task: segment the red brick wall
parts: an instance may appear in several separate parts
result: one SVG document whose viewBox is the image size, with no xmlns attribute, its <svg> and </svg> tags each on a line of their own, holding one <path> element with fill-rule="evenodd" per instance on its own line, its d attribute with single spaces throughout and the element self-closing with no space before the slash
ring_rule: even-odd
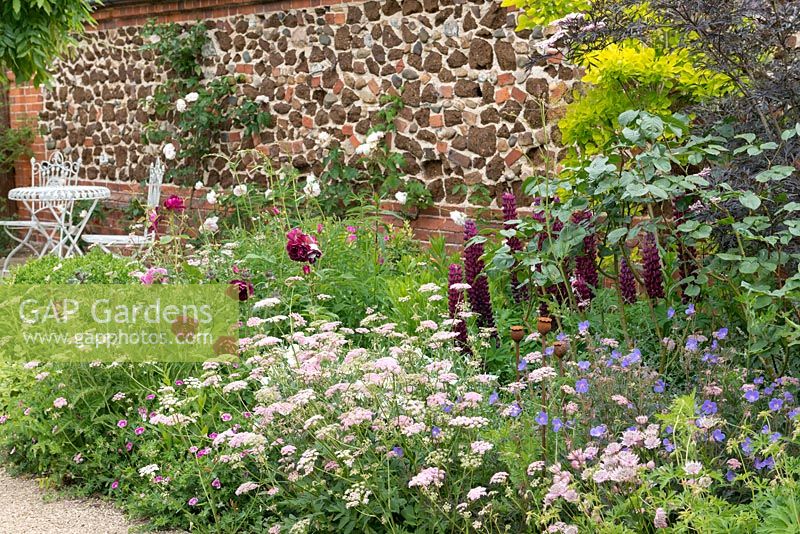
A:
<svg viewBox="0 0 800 534">
<path fill-rule="evenodd" d="M 351 0 L 206 0 L 156 1 L 144 2 L 140 0 L 133 0 L 129 2 L 122 2 L 108 8 L 101 9 L 94 15 L 98 25 L 97 29 L 102 29 L 144 24 L 151 19 L 156 19 L 160 22 L 180 22 L 206 18 L 216 18 L 237 15 L 245 15 L 293 9 L 302 9 L 335 5 L 353 1 Z M 332 18 L 328 23 L 336 22 Z"/>
<path fill-rule="evenodd" d="M 38 115 L 43 105 L 43 98 L 41 89 L 28 84 L 22 85 L 13 83 L 9 89 L 9 124 L 12 129 L 32 122 L 35 124 L 38 120 Z M 29 186 L 31 182 L 31 168 L 28 160 L 20 160 L 15 163 L 15 182 L 17 186 Z M 35 158 L 43 158 L 45 154 L 44 140 L 37 136 L 32 147 Z"/>
</svg>

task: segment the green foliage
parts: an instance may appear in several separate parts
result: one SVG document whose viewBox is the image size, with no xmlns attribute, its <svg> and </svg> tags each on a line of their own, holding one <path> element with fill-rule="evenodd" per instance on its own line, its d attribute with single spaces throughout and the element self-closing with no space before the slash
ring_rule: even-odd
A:
<svg viewBox="0 0 800 534">
<path fill-rule="evenodd" d="M 210 41 L 206 27 L 202 22 L 186 27 L 176 24 L 158 24 L 150 20 L 143 30 L 143 36 L 148 40 L 142 49 L 154 51 L 157 63 L 165 68 L 174 70 L 175 74 L 182 79 L 183 84 L 199 84 L 199 80 L 204 76 L 200 63 L 202 56 L 202 50 Z"/>
<path fill-rule="evenodd" d="M 84 32 L 84 26 L 94 24 L 91 14 L 92 0 L 4 0 L 0 6 L 0 85 L 4 85 L 8 82 L 7 71 L 11 71 L 20 83 L 31 81 L 37 85 L 49 80 L 50 76 L 49 70 L 54 60 L 67 53 L 76 42 L 75 35 Z"/>
<path fill-rule="evenodd" d="M 721 97 L 732 90 L 732 85 L 727 77 L 695 66 L 696 60 L 686 50 L 660 51 L 637 42 L 630 41 L 620 44 L 611 44 L 603 49 L 583 56 L 580 62 L 587 70 L 582 81 L 589 84 L 584 94 L 568 107 L 567 114 L 559 123 L 565 143 L 574 144 L 588 153 L 595 153 L 613 137 L 617 117 L 626 110 L 636 108 L 664 117 L 689 106 L 712 97 Z"/>
<path fill-rule="evenodd" d="M 25 284 L 74 284 L 78 283 L 109 284 L 131 283 L 132 279 L 130 273 L 139 269 L 138 263 L 130 259 L 116 257 L 94 249 L 84 256 L 77 256 L 65 259 L 61 259 L 54 255 L 49 255 L 29 261 L 14 270 L 6 283 Z"/>
<path fill-rule="evenodd" d="M 146 126 L 144 137 L 147 142 L 158 143 L 174 141 L 178 146 L 177 158 L 185 163 L 180 167 L 168 169 L 168 180 L 185 183 L 194 183 L 208 158 L 214 153 L 221 140 L 223 132 L 235 128 L 241 129 L 243 137 L 251 137 L 272 126 L 273 120 L 266 108 L 265 102 L 248 98 L 241 94 L 240 84 L 245 80 L 244 76 L 227 76 L 206 80 L 201 64 L 203 48 L 209 44 L 207 29 L 202 23 L 185 27 L 174 23 L 158 25 L 151 21 L 142 33 L 148 40 L 143 48 L 154 52 L 158 63 L 171 71 L 164 81 L 144 103 L 157 117 Z"/>
<path fill-rule="evenodd" d="M 395 95 L 384 95 L 381 99 L 382 106 L 376 114 L 375 121 L 366 138 L 357 150 L 357 161 L 348 164 L 345 160 L 345 154 L 341 146 L 332 146 L 325 158 L 323 164 L 325 169 L 320 178 L 322 183 L 321 192 L 317 200 L 325 213 L 341 214 L 352 208 L 364 207 L 366 203 L 371 203 L 370 207 L 376 210 L 383 199 L 395 200 L 389 196 L 398 192 L 404 200 L 403 204 L 409 209 L 422 209 L 432 204 L 431 194 L 421 181 L 408 177 L 403 169 L 406 165 L 403 155 L 392 148 L 389 141 L 390 136 L 396 132 L 395 118 L 405 106 L 402 99 Z"/>
<path fill-rule="evenodd" d="M 588 0 L 555 0 L 550 2 L 539 0 L 502 0 L 502 7 L 511 7 L 521 11 L 518 18 L 517 30 L 519 31 L 533 28 L 539 26 L 546 25 L 569 14 L 581 11 L 587 8 L 590 3 Z"/>
<path fill-rule="evenodd" d="M 513 255 L 506 244 L 492 252 L 492 271 L 503 273 L 515 264 L 520 266 L 519 278 L 540 291 L 560 283 L 566 293 L 566 310 L 556 301 L 550 305 L 566 321 L 577 307 L 569 283 L 569 265 L 582 250 L 589 229 L 598 237 L 599 267 L 613 280 L 621 257 L 633 266 L 634 246 L 646 231 L 656 236 L 667 287 L 667 301 L 655 300 L 646 312 L 659 340 L 664 332 L 667 308 L 687 299 L 709 298 L 711 304 L 704 313 L 712 312 L 719 324 L 740 326 L 746 337 L 740 363 L 751 365 L 755 360 L 777 373 L 786 372 L 800 344 L 798 305 L 800 292 L 799 255 L 789 248 L 800 233 L 799 206 L 770 194 L 773 185 L 792 178 L 795 168 L 771 164 L 771 155 L 782 148 L 780 143 L 761 142 L 748 133 L 735 136 L 739 146 L 729 153 L 730 133 L 719 131 L 704 136 L 690 135 L 688 118 L 676 114 L 663 118 L 651 113 L 628 110 L 618 116 L 613 135 L 601 146 L 601 154 L 582 159 L 579 165 L 567 167 L 561 177 L 534 177 L 526 182 L 526 193 L 543 199 L 544 218 L 523 220 L 513 229 L 502 231 L 504 237 L 519 237 L 532 244 L 521 254 Z M 737 189 L 713 177 L 740 153 L 763 157 L 763 165 L 755 174 L 754 189 Z M 624 336 L 629 343 L 652 335 L 652 330 L 631 329 L 635 335 L 628 335 L 625 317 L 635 315 L 617 304 Z M 660 369 L 681 370 L 687 382 L 693 369 L 687 362 L 669 361 L 662 346 Z M 588 224 L 571 218 L 580 211 L 594 214 Z M 784 132 L 784 142 L 797 135 L 800 127 Z M 640 284 L 644 275 L 633 271 Z M 719 214 L 713 227 L 711 215 Z M 564 228 L 553 232 L 556 222 Z M 562 202 L 551 201 L 558 195 Z"/>
<path fill-rule="evenodd" d="M 25 158 L 29 158 L 32 154 L 31 145 L 35 136 L 35 130 L 33 126 L 29 125 L 24 125 L 16 128 L 6 128 L 0 130 L 0 173 L 8 172 L 12 169 L 15 161 Z"/>
</svg>

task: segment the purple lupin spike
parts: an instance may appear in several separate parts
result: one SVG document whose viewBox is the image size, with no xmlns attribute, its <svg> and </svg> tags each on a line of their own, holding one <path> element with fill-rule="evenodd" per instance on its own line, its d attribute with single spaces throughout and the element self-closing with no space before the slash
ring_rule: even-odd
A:
<svg viewBox="0 0 800 534">
<path fill-rule="evenodd" d="M 482 259 L 484 248 L 482 243 L 475 243 L 470 245 L 465 245 L 463 254 L 465 271 L 465 281 L 471 286 L 467 291 L 470 307 L 478 316 L 478 326 L 490 328 L 494 326 L 494 321 L 487 277 L 483 271 L 484 263 Z M 466 220 L 464 230 L 464 237 L 465 243 L 477 235 L 477 228 L 474 221 Z"/>
<path fill-rule="evenodd" d="M 646 291 L 651 300 L 665 297 L 660 258 L 656 242 L 655 235 L 650 232 L 646 232 L 641 246 L 643 271 L 642 275 Z"/>
<path fill-rule="evenodd" d="M 620 290 L 623 302 L 627 304 L 632 304 L 636 302 L 637 298 L 637 292 L 635 276 L 625 258 L 621 258 L 619 269 L 619 280 Z"/>
</svg>

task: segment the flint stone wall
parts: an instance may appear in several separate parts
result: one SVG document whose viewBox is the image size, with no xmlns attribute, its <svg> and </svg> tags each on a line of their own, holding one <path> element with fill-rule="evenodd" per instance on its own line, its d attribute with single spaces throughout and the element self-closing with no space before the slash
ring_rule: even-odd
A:
<svg viewBox="0 0 800 534">
<path fill-rule="evenodd" d="M 241 73 L 248 79 L 240 88 L 248 97 L 267 96 L 275 127 L 245 140 L 237 130 L 224 133 L 222 152 L 255 147 L 271 155 L 277 163 L 290 163 L 304 172 L 319 172 L 324 155 L 315 138 L 319 132 L 329 132 L 351 155 L 371 127 L 382 93 L 401 93 L 405 107 L 396 121 L 398 132 L 391 142 L 405 155 L 409 175 L 425 182 L 438 206 L 470 207 L 471 203 L 460 184 L 484 184 L 496 200 L 507 189 L 519 190 L 520 183 L 547 159 L 558 159 L 562 151 L 557 123 L 569 101 L 578 70 L 553 58 L 530 65 L 530 57 L 546 36 L 530 32 L 515 33 L 516 15 L 502 8 L 497 0 L 391 0 L 346 3 L 324 7 L 243 13 L 203 20 L 212 40 L 203 52 L 203 66 L 207 76 Z M 81 155 L 86 179 L 123 182 L 141 180 L 161 147 L 142 143 L 142 133 L 150 117 L 140 104 L 168 74 L 155 63 L 151 52 L 142 52 L 142 22 L 116 27 L 106 22 L 100 29 L 87 32 L 73 58 L 59 61 L 54 85 L 45 91 L 41 116 L 46 148 Z M 207 184 L 226 183 L 222 158 L 211 162 L 203 179 Z M 262 9 L 270 9 L 273 2 L 263 2 Z"/>
</svg>

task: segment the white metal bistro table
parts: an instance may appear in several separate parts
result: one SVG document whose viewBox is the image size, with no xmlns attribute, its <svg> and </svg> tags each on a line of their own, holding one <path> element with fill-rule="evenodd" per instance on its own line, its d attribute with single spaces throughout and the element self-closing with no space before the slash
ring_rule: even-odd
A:
<svg viewBox="0 0 800 534">
<path fill-rule="evenodd" d="M 60 186 L 24 187 L 12 189 L 9 193 L 9 199 L 21 202 L 31 214 L 33 223 L 26 236 L 24 242 L 29 240 L 34 231 L 44 235 L 45 243 L 40 256 L 52 250 L 60 257 L 68 257 L 75 254 L 82 255 L 83 253 L 78 245 L 80 237 L 99 201 L 110 197 L 110 189 L 99 186 L 76 186 L 58 185 Z M 82 201 L 90 201 L 89 207 L 80 213 L 77 220 L 73 218 L 75 203 Z M 6 263 L 25 245 L 22 243 L 9 254 Z"/>
</svg>

